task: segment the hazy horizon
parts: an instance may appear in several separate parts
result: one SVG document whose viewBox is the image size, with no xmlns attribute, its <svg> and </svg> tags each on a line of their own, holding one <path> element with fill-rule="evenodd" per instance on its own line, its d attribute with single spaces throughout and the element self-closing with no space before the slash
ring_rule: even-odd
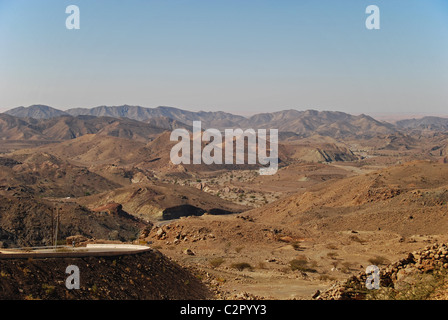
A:
<svg viewBox="0 0 448 320">
<path fill-rule="evenodd" d="M 352 114 L 416 114 L 439 115 L 447 114 L 448 104 L 448 2 L 441 0 L 424 1 L 418 0 L 375 1 L 351 0 L 337 2 L 328 0 L 278 1 L 260 0 L 211 2 L 203 0 L 187 2 L 178 0 L 160 1 L 110 1 L 0 0 L 0 113 L 16 107 L 43 104 L 62 110 L 79 107 L 88 108 L 104 105 L 137 105 L 146 107 L 169 106 L 192 111 L 219 111 L 247 115 L 291 109 L 340 111 Z M 376 4 L 381 10 L 381 30 L 366 30 L 366 6 Z M 65 8 L 71 4 L 80 6 L 81 30 L 67 30 Z"/>
<path fill-rule="evenodd" d="M 359 115 L 364 114 L 372 117 L 377 120 L 392 122 L 400 120 L 409 119 L 417 119 L 429 116 L 448 118 L 448 112 L 444 113 L 418 112 L 369 112 L 365 113 L 348 113 L 354 115 Z M 168 106 L 164 105 L 165 106 L 157 106 L 153 107 L 145 106 L 138 106 L 139 107 L 148 108 L 169 107 L 181 109 L 187 111 L 197 112 L 204 111 L 202 112 L 220 111 L 227 112 L 232 114 L 241 116 L 248 117 L 255 115 L 260 113 L 230 112 L 223 110 L 195 110 L 179 107 Z M 344 112 L 340 110 L 333 110 L 325 109 L 319 110 L 315 108 L 309 107 L 311 108 L 293 108 L 273 110 L 271 111 L 272 113 L 290 110 L 304 111 L 311 110 L 323 111 Z M 88 109 L 105 106 L 106 105 L 102 105 L 93 107 L 84 107 L 66 108 L 64 109 L 53 106 L 47 106 L 56 109 L 64 111 L 77 108 Z M 0 110 L 0 114 L 14 108 L 9 109 Z M 108 107 L 120 107 L 115 105 L 109 105 Z M 24 107 L 26 108 L 31 106 L 18 106 L 20 107 Z M 134 105 L 124 104 L 130 106 L 136 106 L 138 105 Z M 35 105 L 44 105 L 42 104 L 32 104 Z M 266 112 L 259 112 L 262 113 Z"/>
</svg>

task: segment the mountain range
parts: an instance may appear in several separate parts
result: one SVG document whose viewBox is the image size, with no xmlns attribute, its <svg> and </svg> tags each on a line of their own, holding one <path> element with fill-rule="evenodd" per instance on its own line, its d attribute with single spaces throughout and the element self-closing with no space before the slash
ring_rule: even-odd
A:
<svg viewBox="0 0 448 320">
<path fill-rule="evenodd" d="M 439 130 L 443 130 L 443 131 L 448 129 L 448 118 L 444 118 L 432 116 L 429 116 L 418 119 L 409 119 L 397 121 L 396 123 L 400 128 L 411 129 L 418 129 Z"/>
<path fill-rule="evenodd" d="M 283 141 L 316 136 L 321 137 L 328 137 L 341 141 L 358 140 L 373 141 L 372 138 L 391 139 L 395 141 L 399 139 L 412 140 L 410 135 L 419 134 L 426 132 L 431 135 L 435 132 L 444 136 L 448 126 L 448 119 L 440 117 L 426 117 L 419 119 L 400 120 L 393 124 L 383 121 L 379 121 L 367 115 L 353 115 L 343 112 L 307 110 L 286 110 L 269 113 L 261 113 L 246 117 L 220 111 L 212 112 L 200 111 L 196 112 L 170 107 L 147 108 L 139 106 L 102 106 L 89 109 L 85 108 L 68 109 L 64 111 L 43 105 L 31 105 L 33 106 L 15 108 L 0 114 L 0 139 L 20 141 L 54 141 L 69 140 L 88 134 L 97 134 L 101 136 L 111 136 L 145 142 L 151 141 L 166 130 L 171 131 L 177 128 L 184 128 L 191 130 L 193 121 L 202 121 L 202 129 L 215 128 L 221 130 L 235 128 L 250 129 L 279 129 L 279 139 Z"/>
<path fill-rule="evenodd" d="M 219 111 L 215 112 L 193 112 L 171 107 L 146 108 L 138 106 L 102 106 L 89 109 L 85 108 L 78 108 L 62 111 L 48 106 L 38 105 L 15 108 L 4 113 L 2 119 L 6 122 L 4 115 L 6 115 L 29 120 L 14 120 L 18 125 L 20 121 L 26 121 L 34 125 L 38 123 L 42 124 L 48 122 L 38 122 L 34 120 L 48 120 L 56 118 L 72 117 L 76 119 L 72 121 L 96 121 L 85 117 L 87 116 L 125 119 L 149 123 L 151 126 L 166 129 L 183 126 L 191 126 L 193 121 L 201 121 L 203 128 L 216 128 L 222 130 L 228 128 L 243 128 L 264 129 L 275 128 L 282 132 L 288 132 L 303 136 L 308 136 L 312 134 L 317 134 L 335 137 L 345 135 L 365 135 L 370 136 L 380 134 L 390 134 L 396 132 L 396 127 L 386 122 L 380 122 L 367 115 L 353 115 L 341 112 L 308 110 L 304 111 L 294 110 L 287 110 L 270 113 L 262 113 L 247 117 Z"/>
</svg>

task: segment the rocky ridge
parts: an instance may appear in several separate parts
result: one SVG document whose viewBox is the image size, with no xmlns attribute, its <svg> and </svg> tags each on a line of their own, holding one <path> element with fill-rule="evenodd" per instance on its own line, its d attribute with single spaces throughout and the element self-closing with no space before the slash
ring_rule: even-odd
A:
<svg viewBox="0 0 448 320">
<path fill-rule="evenodd" d="M 380 289 L 387 289 L 396 293 L 411 286 L 415 285 L 420 278 L 425 275 L 443 275 L 448 269 L 448 244 L 442 243 L 443 244 L 435 243 L 420 250 L 409 253 L 407 257 L 399 260 L 380 269 Z M 342 282 L 336 282 L 327 290 L 323 292 L 317 291 L 312 298 L 318 300 L 362 300 L 368 297 L 369 291 L 366 287 L 367 276 L 366 272 L 362 272 L 357 275 L 350 278 Z"/>
</svg>

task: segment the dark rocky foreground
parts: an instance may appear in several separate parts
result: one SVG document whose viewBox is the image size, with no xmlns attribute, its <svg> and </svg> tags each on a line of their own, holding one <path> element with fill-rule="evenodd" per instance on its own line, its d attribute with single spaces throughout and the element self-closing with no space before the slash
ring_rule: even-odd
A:
<svg viewBox="0 0 448 320">
<path fill-rule="evenodd" d="M 101 257 L 31 259 L 0 259 L 0 299 L 15 300 L 29 300 L 33 299 L 56 300 L 189 300 L 199 300 L 211 298 L 211 294 L 203 283 L 191 273 L 166 257 L 158 251 L 150 251 L 142 253 L 128 255 Z M 80 289 L 66 289 L 66 279 L 71 275 L 64 272 L 69 265 L 75 265 L 79 268 L 80 278 Z"/>
</svg>

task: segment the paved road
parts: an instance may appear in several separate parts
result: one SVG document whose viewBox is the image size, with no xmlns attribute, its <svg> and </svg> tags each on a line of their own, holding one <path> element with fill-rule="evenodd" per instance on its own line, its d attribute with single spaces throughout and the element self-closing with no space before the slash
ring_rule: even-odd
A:
<svg viewBox="0 0 448 320">
<path fill-rule="evenodd" d="M 150 247 L 137 245 L 106 244 L 105 244 L 90 244 L 85 247 L 68 247 L 48 248 L 39 248 L 32 250 L 21 250 L 17 249 L 9 250 L 8 249 L 0 250 L 0 259 L 27 258 L 71 257 L 101 256 L 107 256 L 122 255 L 135 254 L 146 251 L 152 250 Z"/>
<path fill-rule="evenodd" d="M 171 223 L 180 220 L 178 219 L 173 219 L 169 220 L 165 220 L 159 221 L 153 224 L 158 227 L 163 227 L 161 226 L 167 225 Z"/>
</svg>

